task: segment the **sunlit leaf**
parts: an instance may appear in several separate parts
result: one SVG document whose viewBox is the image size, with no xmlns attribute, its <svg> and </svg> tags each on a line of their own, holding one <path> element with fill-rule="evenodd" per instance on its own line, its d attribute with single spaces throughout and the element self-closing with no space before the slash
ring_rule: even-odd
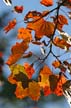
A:
<svg viewBox="0 0 71 108">
<path fill-rule="evenodd" d="M 35 31 L 35 38 L 39 40 L 40 39 L 45 35 L 46 36 L 50 38 L 52 36 L 54 29 L 54 24 L 51 22 L 43 20 L 45 19 L 41 19 L 35 22 L 28 23 L 27 28 Z"/>
<path fill-rule="evenodd" d="M 38 79 L 39 81 L 40 86 L 42 87 L 49 86 L 49 82 L 48 79 L 49 75 L 53 74 L 52 73 L 52 72 L 48 66 L 46 65 L 40 70 L 40 74 Z"/>
<path fill-rule="evenodd" d="M 53 0 L 41 0 L 40 3 L 45 6 L 52 6 L 53 4 Z"/>
<path fill-rule="evenodd" d="M 32 39 L 32 37 L 31 30 L 30 30 L 26 28 L 20 28 L 19 27 L 18 32 L 17 38 L 20 39 L 24 39 L 25 41 L 29 41 L 29 43 Z"/>
<path fill-rule="evenodd" d="M 15 63 L 22 57 L 24 53 L 28 48 L 28 43 L 24 41 L 20 42 L 22 43 L 18 43 L 17 41 L 16 45 L 12 46 L 11 50 L 12 54 L 11 54 L 6 62 L 6 64 L 11 65 Z"/>
<path fill-rule="evenodd" d="M 58 15 L 58 18 L 53 16 L 54 17 L 50 17 L 53 18 L 54 23 L 57 24 L 57 29 L 61 31 L 62 31 L 62 29 L 64 25 L 68 25 L 68 21 L 66 17 L 63 15 Z"/>
<path fill-rule="evenodd" d="M 65 49 L 65 47 L 66 47 L 68 51 L 69 47 L 71 47 L 71 45 L 66 42 L 65 39 L 60 39 L 59 37 L 55 37 L 53 41 L 53 42 L 55 45 L 56 46 L 61 47 L 59 48 Z"/>
</svg>

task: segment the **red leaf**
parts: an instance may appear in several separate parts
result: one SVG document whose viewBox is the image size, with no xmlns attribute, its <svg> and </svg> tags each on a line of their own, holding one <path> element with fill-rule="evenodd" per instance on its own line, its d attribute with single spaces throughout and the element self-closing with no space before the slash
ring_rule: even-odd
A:
<svg viewBox="0 0 71 108">
<path fill-rule="evenodd" d="M 14 6 L 14 11 L 18 13 L 22 13 L 23 11 L 23 6 Z"/>
<path fill-rule="evenodd" d="M 9 32 L 11 29 L 15 29 L 13 28 L 15 27 L 17 22 L 16 23 L 16 19 L 13 19 L 13 20 L 9 22 L 7 26 L 4 27 L 4 29 L 5 33 Z"/>
<path fill-rule="evenodd" d="M 45 6 L 52 6 L 53 4 L 53 0 L 41 0 L 40 3 Z"/>
</svg>

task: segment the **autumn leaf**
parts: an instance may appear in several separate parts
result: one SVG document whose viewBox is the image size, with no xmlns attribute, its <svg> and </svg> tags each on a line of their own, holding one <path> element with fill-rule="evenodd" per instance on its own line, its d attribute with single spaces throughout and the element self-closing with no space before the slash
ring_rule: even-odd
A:
<svg viewBox="0 0 71 108">
<path fill-rule="evenodd" d="M 12 65 L 9 67 L 11 72 L 10 76 L 8 77 L 8 81 L 13 84 L 17 84 L 17 80 L 13 77 L 16 77 L 14 76 L 20 73 L 21 72 L 25 74 L 26 76 L 27 74 L 25 71 L 24 67 L 22 65 L 16 64 L 14 65 Z"/>
<path fill-rule="evenodd" d="M 32 39 L 32 37 L 31 30 L 30 30 L 26 28 L 20 28 L 19 27 L 18 32 L 17 38 L 20 39 L 24 39 L 24 41 L 26 41 L 30 42 Z"/>
<path fill-rule="evenodd" d="M 28 22 L 32 22 L 33 21 L 34 22 L 42 18 L 42 17 L 47 15 L 50 11 L 48 10 L 46 10 L 41 12 L 35 11 L 29 11 L 24 18 L 24 22 L 25 20 L 28 24 Z M 30 21 L 30 19 L 31 19 L 31 20 Z"/>
<path fill-rule="evenodd" d="M 66 17 L 63 15 L 58 15 L 58 18 L 53 16 L 54 17 L 50 17 L 53 18 L 54 24 L 57 24 L 57 29 L 61 31 L 62 31 L 62 29 L 64 25 L 68 25 L 68 21 Z"/>
<path fill-rule="evenodd" d="M 53 4 L 53 0 L 41 0 L 40 3 L 45 6 L 52 6 Z"/>
<path fill-rule="evenodd" d="M 67 48 L 68 51 L 69 47 L 71 47 L 71 45 L 67 43 L 64 39 L 60 39 L 59 37 L 55 37 L 53 41 L 54 45 L 59 47 L 63 49 Z"/>
<path fill-rule="evenodd" d="M 52 94 L 52 92 L 49 87 L 50 86 L 45 86 L 43 89 L 44 96 L 47 96 Z"/>
<path fill-rule="evenodd" d="M 28 88 L 25 88 L 25 90 L 22 86 L 22 84 L 23 83 L 19 82 L 18 81 L 16 89 L 15 94 L 17 98 L 22 99 L 28 96 Z"/>
<path fill-rule="evenodd" d="M 40 71 L 39 77 L 38 78 L 38 82 L 41 87 L 44 87 L 48 85 L 49 87 L 49 83 L 48 78 L 50 74 L 51 76 L 52 72 L 48 66 L 46 64 Z"/>
<path fill-rule="evenodd" d="M 62 88 L 63 84 L 68 80 L 63 76 L 62 75 L 59 79 L 59 75 L 51 74 L 53 75 L 49 75 L 48 79 L 49 83 L 49 87 L 48 85 L 43 88 L 44 95 L 47 96 L 51 94 L 54 94 L 58 96 L 62 96 L 63 94 L 63 89 Z"/>
<path fill-rule="evenodd" d="M 63 84 L 68 80 L 62 75 L 60 79 L 57 84 L 57 86 L 54 92 L 57 96 L 62 96 L 63 94 L 63 87 L 62 89 Z M 59 77 L 59 76 L 58 75 L 58 77 Z"/>
<path fill-rule="evenodd" d="M 42 18 L 41 19 L 35 22 L 28 23 L 27 28 L 35 31 L 35 37 L 37 40 L 41 39 L 44 35 L 48 37 L 49 39 L 52 35 L 54 30 L 54 24 L 52 22 L 46 21 Z"/>
<path fill-rule="evenodd" d="M 16 90 L 15 93 L 16 97 L 21 99 L 27 96 L 31 97 L 33 100 L 38 100 L 40 96 L 40 87 L 38 83 L 38 82 L 33 81 L 30 79 L 29 79 L 27 75 L 28 75 L 24 67 L 24 66 L 16 64 L 17 65 L 14 65 L 10 66 L 11 74 L 8 78 L 8 81 L 13 84 L 16 84 L 17 88 L 16 86 Z"/>
<path fill-rule="evenodd" d="M 31 65 L 27 62 L 25 62 L 24 65 L 24 67 L 29 79 L 31 78 L 35 71 L 32 65 Z"/>
<path fill-rule="evenodd" d="M 13 20 L 9 22 L 7 26 L 4 27 L 4 29 L 5 33 L 9 32 L 11 29 L 15 29 L 13 28 L 15 27 L 17 23 L 16 19 L 13 19 Z"/>
<path fill-rule="evenodd" d="M 62 71 L 60 72 L 65 72 L 66 71 L 66 67 L 65 67 L 64 63 L 62 63 L 59 61 L 56 60 L 52 62 L 52 65 L 56 68 L 58 68 Z"/>
<path fill-rule="evenodd" d="M 56 68 L 57 68 L 62 64 L 58 61 L 56 60 L 52 62 L 52 65 Z"/>
<path fill-rule="evenodd" d="M 6 62 L 7 65 L 11 65 L 15 63 L 22 57 L 24 53 L 28 48 L 28 43 L 24 41 L 20 42 L 22 43 L 18 43 L 17 41 L 16 45 L 12 46 L 11 50 L 12 54 L 11 54 Z"/>
<path fill-rule="evenodd" d="M 24 8 L 22 7 L 24 6 L 14 6 L 14 10 L 13 11 L 18 13 L 22 13 Z"/>
<path fill-rule="evenodd" d="M 29 89 L 28 87 L 29 91 L 29 96 L 32 100 L 37 101 L 38 101 L 38 100 L 40 97 L 40 87 L 38 83 L 34 81 L 33 81 L 29 83 Z"/>
<path fill-rule="evenodd" d="M 35 11 L 29 11 L 24 18 L 24 22 L 25 21 L 29 22 L 27 21 L 32 22 L 30 21 L 28 20 L 32 18 L 32 21 L 35 21 L 41 17 L 43 15 L 39 12 Z"/>
<path fill-rule="evenodd" d="M 8 76 L 8 81 L 12 84 L 16 84 L 16 89 L 15 93 L 16 97 L 21 99 L 27 96 L 28 94 L 28 85 L 31 80 L 28 79 L 26 71 L 25 72 L 24 66 L 17 64 L 13 65 L 10 66 L 11 73 L 9 77 Z"/>
<path fill-rule="evenodd" d="M 66 78 L 62 75 L 63 76 L 53 74 L 49 67 L 45 65 L 43 68 L 43 69 L 40 70 L 39 79 L 38 78 L 38 83 L 42 89 L 45 96 L 47 96 L 51 94 L 56 94 L 58 96 L 63 95 L 62 86 L 66 81 Z M 61 81 L 62 81 L 62 82 L 61 83 Z"/>
</svg>

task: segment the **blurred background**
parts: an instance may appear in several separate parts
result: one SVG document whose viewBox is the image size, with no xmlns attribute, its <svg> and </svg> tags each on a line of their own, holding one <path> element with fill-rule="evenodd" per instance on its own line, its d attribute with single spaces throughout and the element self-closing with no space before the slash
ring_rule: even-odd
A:
<svg viewBox="0 0 71 108">
<path fill-rule="evenodd" d="M 23 21 L 24 17 L 28 11 L 32 10 L 36 10 L 42 12 L 42 11 L 47 9 L 47 8 L 48 7 L 42 6 L 40 5 L 39 0 L 12 0 L 13 4 L 12 6 L 6 6 L 3 1 L 4 0 L 0 0 L 0 108 L 69 108 L 69 106 L 64 96 L 60 97 L 54 96 L 56 95 L 51 95 L 47 97 L 44 97 L 42 94 L 39 101 L 37 102 L 34 101 L 28 98 L 23 99 L 21 100 L 16 98 L 14 94 L 15 88 L 16 88 L 15 85 L 10 84 L 7 80 L 8 75 L 9 77 L 10 72 L 9 68 L 5 63 L 11 53 L 11 51 L 10 50 L 12 45 L 14 45 L 17 40 L 16 35 L 17 37 L 17 32 L 18 28 L 23 27 L 25 27 L 26 26 Z M 12 30 L 6 34 L 3 29 L 5 25 L 6 26 L 7 25 L 9 21 L 13 19 L 14 18 L 16 18 L 18 22 L 21 22 L 19 23 L 18 23 L 14 30 Z M 22 14 L 19 14 L 12 12 L 14 6 L 16 6 L 17 5 L 22 5 L 24 6 L 24 10 Z M 53 70 L 54 72 L 54 70 L 51 65 L 52 57 L 49 57 L 47 62 L 48 66 L 50 66 Z M 71 30 L 69 26 L 69 29 L 65 28 L 68 33 L 71 33 Z M 37 46 L 36 45 L 36 50 L 33 51 L 36 52 L 39 54 L 39 52 L 37 51 L 39 51 Z M 48 9 L 53 9 L 57 4 L 55 3 L 54 6 L 48 8 Z M 57 53 L 61 52 L 61 50 L 57 49 L 56 52 Z M 20 61 L 18 62 L 21 63 L 24 61 L 22 60 Z M 56 0 L 54 0 L 54 2 L 58 1 Z M 31 51 L 34 47 L 34 46 L 31 49 Z M 31 62 L 31 59 L 30 60 Z"/>
</svg>

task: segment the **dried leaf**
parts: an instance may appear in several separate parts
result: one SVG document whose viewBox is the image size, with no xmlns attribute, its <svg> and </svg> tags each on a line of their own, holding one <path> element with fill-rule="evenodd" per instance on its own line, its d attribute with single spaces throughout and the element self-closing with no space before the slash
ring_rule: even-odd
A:
<svg viewBox="0 0 71 108">
<path fill-rule="evenodd" d="M 9 32 L 11 29 L 15 29 L 13 28 L 15 27 L 17 22 L 16 23 L 16 19 L 13 19 L 13 20 L 9 22 L 7 26 L 4 27 L 4 29 L 5 33 Z"/>
<path fill-rule="evenodd" d="M 52 6 L 53 4 L 53 0 L 41 0 L 40 3 L 45 6 Z"/>
</svg>

